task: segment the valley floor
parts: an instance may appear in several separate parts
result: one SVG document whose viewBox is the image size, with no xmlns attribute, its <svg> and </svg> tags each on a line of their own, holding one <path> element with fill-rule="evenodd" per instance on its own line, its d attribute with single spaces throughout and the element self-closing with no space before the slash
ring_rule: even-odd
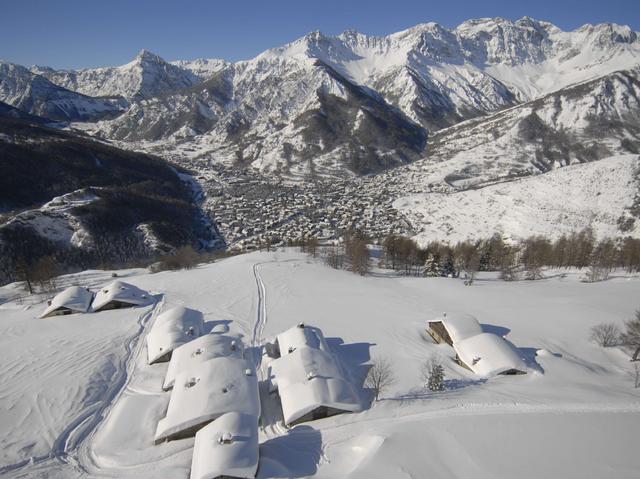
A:
<svg viewBox="0 0 640 479">
<path fill-rule="evenodd" d="M 321 327 L 331 346 L 345 364 L 353 381 L 360 385 L 373 358 L 387 357 L 393 364 L 398 381 L 378 401 L 361 413 L 336 416 L 285 429 L 278 421 L 278 409 L 263 404 L 259 477 L 393 478 L 540 478 L 636 478 L 640 472 L 640 459 L 634 439 L 640 426 L 640 389 L 634 389 L 628 355 L 616 348 L 603 349 L 589 342 L 589 329 L 599 323 L 613 322 L 621 326 L 640 305 L 640 277 L 615 276 L 603 283 L 580 283 L 581 272 L 547 272 L 547 280 L 505 283 L 486 273 L 469 288 L 459 279 L 398 277 L 378 269 L 366 278 L 329 268 L 301 254 L 290 252 L 244 254 L 186 271 L 150 274 L 143 270 L 118 271 L 121 278 L 157 295 L 158 302 L 152 307 L 38 319 L 46 304 L 44 299 L 19 298 L 16 284 L 0 288 L 0 404 L 0 477 L 141 477 L 188 478 L 193 438 L 154 446 L 152 438 L 158 419 L 163 416 L 169 395 L 160 390 L 167 364 L 146 365 L 144 337 L 156 314 L 167 306 L 180 304 L 203 311 L 208 330 L 242 335 L 246 345 L 257 345 L 300 321 Z M 425 320 L 445 311 L 474 313 L 486 330 L 505 336 L 518 347 L 528 366 L 528 375 L 481 379 L 452 362 L 453 349 L 435 344 L 424 332 Z M 443 359 L 448 390 L 441 393 L 424 392 L 420 383 L 421 362 L 436 354 Z M 61 278 L 61 282 L 97 288 L 111 281 L 111 272 L 89 271 Z M 368 393 L 362 390 L 362 401 L 368 404 Z"/>
</svg>

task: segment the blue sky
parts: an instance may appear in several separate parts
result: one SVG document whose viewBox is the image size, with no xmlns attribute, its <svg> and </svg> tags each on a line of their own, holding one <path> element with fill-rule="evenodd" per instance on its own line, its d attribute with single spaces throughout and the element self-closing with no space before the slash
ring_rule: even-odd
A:
<svg viewBox="0 0 640 479">
<path fill-rule="evenodd" d="M 269 48 L 289 42 L 312 30 L 320 30 L 327 34 L 337 34 L 347 29 L 354 29 L 369 34 L 381 35 L 398 31 L 418 23 L 434 21 L 451 28 L 470 18 L 499 16 L 514 19 L 527 15 L 552 22 L 564 29 L 574 29 L 586 23 L 612 22 L 630 25 L 636 31 L 640 30 L 640 0 L 584 0 L 580 1 L 538 0 L 524 2 L 515 0 L 424 1 L 414 0 L 318 0 L 314 1 L 270 0 L 201 1 L 129 0 L 82 1 L 70 0 L 6 0 L 1 3 L 0 30 L 0 58 L 25 65 L 39 64 L 62 68 L 75 68 L 125 64 L 143 47 L 169 60 L 201 58 L 248 59 Z"/>
</svg>

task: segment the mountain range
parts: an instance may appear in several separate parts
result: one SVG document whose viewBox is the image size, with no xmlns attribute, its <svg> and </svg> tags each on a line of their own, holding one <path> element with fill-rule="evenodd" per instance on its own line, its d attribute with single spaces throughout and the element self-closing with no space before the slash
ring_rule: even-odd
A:
<svg viewBox="0 0 640 479">
<path fill-rule="evenodd" d="M 428 22 L 388 36 L 370 36 L 352 30 L 333 37 L 316 31 L 282 47 L 270 49 L 250 60 L 235 62 L 213 59 L 168 62 L 144 49 L 131 62 L 123 66 L 63 71 L 37 65 L 30 68 L 0 61 L 0 100 L 25 115 L 40 117 L 119 148 L 144 151 L 200 172 L 212 163 L 234 168 L 248 168 L 266 176 L 296 182 L 313 177 L 346 179 L 388 171 L 415 190 L 477 188 L 492 182 L 547 172 L 557 168 L 640 151 L 640 37 L 628 27 L 612 24 L 586 25 L 573 31 L 564 31 L 550 23 L 526 17 L 516 21 L 499 18 L 469 20 L 452 29 Z"/>
</svg>

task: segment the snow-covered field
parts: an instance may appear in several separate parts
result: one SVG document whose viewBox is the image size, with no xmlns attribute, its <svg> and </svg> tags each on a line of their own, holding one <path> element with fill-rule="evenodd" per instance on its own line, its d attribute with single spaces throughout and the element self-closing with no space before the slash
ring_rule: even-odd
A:
<svg viewBox="0 0 640 479">
<path fill-rule="evenodd" d="M 396 200 L 394 206 L 404 213 L 419 231 L 415 239 L 423 243 L 433 240 L 455 241 L 469 239 L 487 239 L 497 232 L 513 237 L 525 238 L 531 235 L 541 234 L 552 239 L 591 226 L 599 238 L 606 236 L 617 237 L 619 233 L 617 220 L 633 203 L 638 187 L 633 177 L 640 164 L 638 155 L 622 155 L 587 164 L 578 164 L 554 170 L 548 173 L 479 188 L 449 193 L 435 193 L 415 194 Z M 640 226 L 636 226 L 634 230 L 626 233 L 636 237 Z"/>
<path fill-rule="evenodd" d="M 640 425 L 640 390 L 634 388 L 628 356 L 617 348 L 603 349 L 589 342 L 589 329 L 597 323 L 614 322 L 620 326 L 640 305 L 640 278 L 617 275 L 605 282 L 589 284 L 579 282 L 580 273 L 557 274 L 549 271 L 547 280 L 505 283 L 486 273 L 470 288 L 457 279 L 397 277 L 379 270 L 366 278 L 329 268 L 295 251 L 242 255 L 187 271 L 148 274 L 145 270 L 119 271 L 119 277 L 157 295 L 157 304 L 149 307 L 37 319 L 47 303 L 43 300 L 16 300 L 16 285 L 0 287 L 0 404 L 0 477 L 188 477 L 194 439 L 179 440 L 153 446 L 153 436 L 157 422 L 164 414 L 170 393 L 161 390 L 167 363 L 147 366 L 144 338 L 159 311 L 178 304 L 203 311 L 206 330 L 242 335 L 246 345 L 258 344 L 301 321 L 320 327 L 358 386 L 372 358 L 386 357 L 393 363 L 397 381 L 376 404 L 362 412 L 313 421 L 288 429 L 276 423 L 274 410 L 264 406 L 258 477 L 395 478 L 443 477 L 452 478 L 574 478 L 637 478 L 640 466 L 635 439 Z M 517 346 L 529 369 L 526 375 L 483 379 L 454 364 L 450 346 L 435 344 L 424 332 L 425 320 L 446 311 L 474 313 L 487 331 L 504 335 Z M 422 361 L 435 354 L 442 356 L 449 390 L 439 393 L 423 392 L 419 376 Z M 98 287 L 111 281 L 111 272 L 91 271 L 64 277 L 64 283 Z"/>
</svg>

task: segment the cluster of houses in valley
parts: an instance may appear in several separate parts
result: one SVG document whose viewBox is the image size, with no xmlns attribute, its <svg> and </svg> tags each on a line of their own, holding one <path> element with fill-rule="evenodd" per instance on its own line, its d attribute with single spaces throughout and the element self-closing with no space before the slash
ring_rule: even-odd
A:
<svg viewBox="0 0 640 479">
<path fill-rule="evenodd" d="M 259 428 L 264 401 L 276 399 L 282 411 L 282 422 L 288 427 L 338 414 L 363 411 L 363 404 L 359 389 L 353 384 L 340 361 L 328 345 L 320 328 L 301 323 L 277 335 L 258 350 L 248 352 L 240 337 L 206 330 L 203 312 L 182 306 L 168 307 L 163 302 L 154 311 L 153 321 L 146 338 L 147 363 L 152 367 L 163 363 L 167 366 L 163 382 L 157 386 L 170 395 L 165 415 L 157 423 L 154 438 L 156 444 L 195 436 L 190 477 L 194 479 L 217 478 L 254 478 L 259 466 Z M 449 345 L 455 352 L 455 358 L 459 365 L 482 377 L 525 374 L 527 369 L 516 348 L 504 338 L 485 331 L 472 315 L 444 315 L 427 321 L 426 330 L 436 343 Z M 148 305 L 156 301 L 152 295 L 132 285 L 119 281 L 115 281 L 94 293 L 85 288 L 73 286 L 56 295 L 42 314 L 42 318 L 75 313 L 97 312 L 110 309 Z M 250 358 L 261 358 L 259 369 Z"/>
<path fill-rule="evenodd" d="M 268 238 L 275 244 L 286 244 L 305 238 L 313 237 L 324 240 L 337 238 L 342 231 L 359 230 L 373 238 L 383 238 L 390 234 L 409 234 L 411 230 L 407 221 L 391 204 L 397 198 L 395 181 L 388 185 L 380 178 L 356 178 L 341 180 L 305 182 L 289 184 L 246 170 L 239 171 L 218 166 L 219 171 L 198 178 L 207 194 L 205 207 L 227 244 L 238 249 L 254 249 Z"/>
</svg>

